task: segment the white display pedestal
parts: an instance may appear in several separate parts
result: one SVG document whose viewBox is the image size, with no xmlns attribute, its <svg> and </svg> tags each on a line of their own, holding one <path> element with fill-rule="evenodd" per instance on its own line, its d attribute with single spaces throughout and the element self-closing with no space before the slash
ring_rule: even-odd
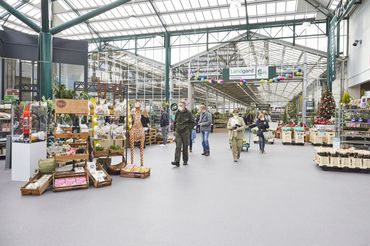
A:
<svg viewBox="0 0 370 246">
<path fill-rule="evenodd" d="M 46 141 L 38 142 L 29 144 L 25 143 L 21 143 L 13 142 L 12 145 L 12 181 L 28 181 L 38 167 L 38 161 L 41 159 L 46 159 L 47 153 Z"/>
</svg>

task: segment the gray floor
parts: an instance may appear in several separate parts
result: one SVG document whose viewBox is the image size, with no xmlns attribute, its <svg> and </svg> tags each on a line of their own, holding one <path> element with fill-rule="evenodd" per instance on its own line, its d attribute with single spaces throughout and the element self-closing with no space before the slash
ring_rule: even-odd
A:
<svg viewBox="0 0 370 246">
<path fill-rule="evenodd" d="M 10 172 L 3 169 L 3 163 L 0 167 L 0 246 L 32 245 L 75 246 L 116 245 L 135 246 L 148 245 L 191 246 L 218 245 L 222 246 L 261 245 L 304 245 L 311 246 L 318 245 L 355 246 L 370 245 L 370 178 L 369 174 L 330 172 L 322 171 L 314 166 L 312 160 L 314 149 L 310 146 L 284 146 L 279 143 L 267 146 L 267 155 L 259 155 L 256 145 L 252 145 L 251 152 L 242 154 L 242 160 L 234 165 L 227 143 L 225 134 L 218 133 L 211 136 L 212 156 L 208 158 L 201 156 L 199 136 L 191 158 L 189 167 L 172 168 L 169 164 L 173 157 L 174 145 L 165 148 L 157 146 L 148 147 L 145 151 L 146 165 L 152 167 L 152 177 L 142 180 L 114 177 L 112 187 L 60 193 L 47 192 L 42 197 L 21 197 L 19 189 L 22 183 L 10 181 Z"/>
</svg>

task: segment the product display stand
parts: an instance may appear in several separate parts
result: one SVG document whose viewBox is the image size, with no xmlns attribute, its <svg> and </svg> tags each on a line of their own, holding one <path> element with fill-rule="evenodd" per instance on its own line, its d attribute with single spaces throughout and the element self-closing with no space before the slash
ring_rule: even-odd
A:
<svg viewBox="0 0 370 246">
<path fill-rule="evenodd" d="M 87 189 L 89 186 L 89 177 L 88 172 L 86 169 L 86 163 L 89 159 L 88 148 L 88 143 L 89 133 L 85 132 L 79 133 L 60 133 L 54 132 L 54 139 L 73 139 L 73 143 L 69 144 L 72 146 L 85 146 L 85 153 L 81 154 L 67 155 L 55 155 L 54 158 L 56 162 L 82 161 L 84 162 L 83 171 L 74 171 L 58 172 L 54 173 L 53 178 L 53 191 L 66 191 L 78 189 Z M 88 115 L 88 102 L 85 100 L 77 100 L 57 99 L 55 103 L 55 123 L 57 117 L 61 114 Z"/>
<path fill-rule="evenodd" d="M 45 159 L 47 155 L 46 141 L 30 143 L 24 143 L 12 142 L 12 181 L 28 181 L 30 177 L 34 174 L 38 166 L 38 161 L 41 159 Z"/>
</svg>

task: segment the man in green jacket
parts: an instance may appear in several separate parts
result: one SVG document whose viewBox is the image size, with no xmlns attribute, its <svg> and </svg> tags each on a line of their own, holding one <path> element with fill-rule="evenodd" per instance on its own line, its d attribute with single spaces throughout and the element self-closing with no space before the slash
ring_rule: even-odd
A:
<svg viewBox="0 0 370 246">
<path fill-rule="evenodd" d="M 192 114 L 187 108 L 186 110 L 186 106 L 184 102 L 180 102 L 178 106 L 178 111 L 176 112 L 175 119 L 175 130 L 176 142 L 175 161 L 171 163 L 173 165 L 179 167 L 180 165 L 181 149 L 183 153 L 183 165 L 187 165 L 188 163 L 188 154 L 189 136 L 191 129 L 195 126 L 195 122 Z"/>
</svg>

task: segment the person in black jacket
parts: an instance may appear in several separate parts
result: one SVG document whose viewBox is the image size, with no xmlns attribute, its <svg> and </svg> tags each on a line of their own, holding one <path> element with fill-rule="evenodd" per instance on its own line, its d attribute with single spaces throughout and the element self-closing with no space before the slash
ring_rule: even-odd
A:
<svg viewBox="0 0 370 246">
<path fill-rule="evenodd" d="M 264 136 L 264 132 L 266 132 L 269 127 L 269 124 L 265 117 L 264 113 L 260 113 L 257 120 L 255 124 L 250 125 L 249 128 L 252 128 L 256 127 L 258 128 L 257 133 L 258 138 L 259 136 L 259 143 L 260 153 L 264 154 L 265 152 L 265 144 L 266 140 Z"/>
<path fill-rule="evenodd" d="M 144 110 L 141 116 L 141 121 L 142 125 L 144 128 L 148 128 L 149 126 L 150 121 L 148 112 L 145 110 Z"/>
<path fill-rule="evenodd" d="M 169 118 L 168 113 L 166 108 L 161 108 L 161 112 L 160 123 L 162 135 L 163 140 L 163 144 L 160 146 L 166 146 L 167 144 L 168 135 L 169 127 Z"/>
</svg>

